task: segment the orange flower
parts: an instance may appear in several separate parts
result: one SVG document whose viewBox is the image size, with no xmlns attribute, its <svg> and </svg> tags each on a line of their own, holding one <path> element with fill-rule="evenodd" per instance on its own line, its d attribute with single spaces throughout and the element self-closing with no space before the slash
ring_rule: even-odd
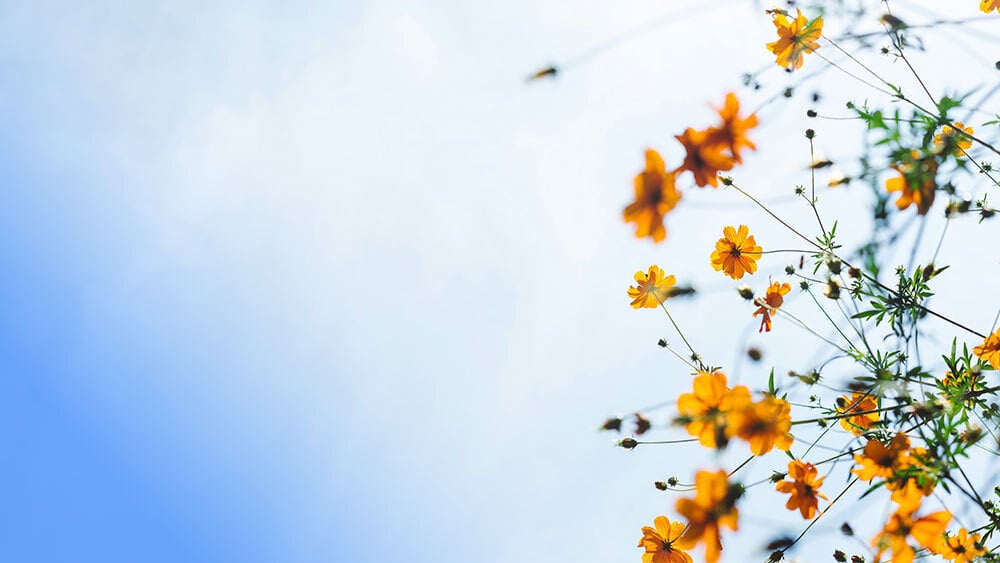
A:
<svg viewBox="0 0 1000 563">
<path fill-rule="evenodd" d="M 941 381 L 940 385 L 946 396 L 953 401 L 955 405 L 959 406 L 963 404 L 967 406 L 971 406 L 975 404 L 975 397 L 981 389 L 982 376 L 978 373 L 975 377 L 967 370 L 963 370 L 957 375 L 947 370 L 944 377 Z"/>
<path fill-rule="evenodd" d="M 717 176 L 719 172 L 731 170 L 734 164 L 734 158 L 722 152 L 723 146 L 712 135 L 713 129 L 703 131 L 687 128 L 682 135 L 674 136 L 677 140 L 681 142 L 685 149 L 686 155 L 684 160 L 678 171 L 688 170 L 694 174 L 696 184 L 700 187 L 709 186 L 718 187 L 718 180 Z"/>
<path fill-rule="evenodd" d="M 692 563 L 692 558 L 682 549 L 689 549 L 695 545 L 691 540 L 680 537 L 685 529 L 684 524 L 677 522 L 671 523 L 667 517 L 661 515 L 654 519 L 654 527 L 644 526 L 642 530 L 643 536 L 639 541 L 638 546 L 645 548 L 642 558 L 643 563 Z"/>
<path fill-rule="evenodd" d="M 655 243 L 666 239 L 666 230 L 663 223 L 665 215 L 674 208 L 681 198 L 681 193 L 674 187 L 678 170 L 666 172 L 664 161 L 654 149 L 647 149 L 645 154 L 646 164 L 645 169 L 634 178 L 635 200 L 624 209 L 624 221 L 636 223 L 636 238 L 651 237 Z"/>
<path fill-rule="evenodd" d="M 888 550 L 892 551 L 891 563 L 912 563 L 915 553 L 914 548 L 907 542 L 907 538 L 912 536 L 918 544 L 934 553 L 940 552 L 944 546 L 944 532 L 952 516 L 946 511 L 940 511 L 918 518 L 914 518 L 913 510 L 900 509 L 891 516 L 880 533 L 872 540 L 872 545 L 878 549 L 875 561 L 881 560 L 883 553 Z"/>
<path fill-rule="evenodd" d="M 767 44 L 767 48 L 777 56 L 776 63 L 785 68 L 797 69 L 802 66 L 804 53 L 812 52 L 819 48 L 817 41 L 822 33 L 823 20 L 820 16 L 810 22 L 797 8 L 797 16 L 790 20 L 787 13 L 782 10 L 771 10 L 773 21 L 779 37 L 777 41 Z"/>
<path fill-rule="evenodd" d="M 721 372 L 709 373 L 702 371 L 693 380 L 693 393 L 686 393 L 679 396 L 677 404 L 680 414 L 679 421 L 684 424 L 689 435 L 697 437 L 702 445 L 711 448 L 720 448 L 725 446 L 730 435 L 727 433 L 725 413 L 735 408 L 741 408 L 750 401 L 748 389 L 744 386 L 738 386 L 733 389 L 728 389 L 726 375 Z"/>
<path fill-rule="evenodd" d="M 767 394 L 761 401 L 740 408 L 731 410 L 727 415 L 727 424 L 731 429 L 732 434 L 748 441 L 751 452 L 757 455 L 763 455 L 775 447 L 781 450 L 788 451 L 794 441 L 790 431 L 791 427 L 790 404 L 779 398 Z"/>
<path fill-rule="evenodd" d="M 719 560 L 722 547 L 720 535 L 720 526 L 725 526 L 735 531 L 738 526 L 738 512 L 735 506 L 736 501 L 742 494 L 742 486 L 738 484 L 730 484 L 725 471 L 720 470 L 716 472 L 701 470 L 696 475 L 696 495 L 694 499 L 686 498 L 677 499 L 676 510 L 689 521 L 688 528 L 683 537 L 693 543 L 704 542 L 706 546 L 706 563 L 715 563 Z"/>
<path fill-rule="evenodd" d="M 959 130 L 971 135 L 975 130 L 971 127 L 967 127 L 961 122 L 955 122 L 953 126 L 949 124 L 944 125 L 942 131 L 935 136 L 933 141 L 936 152 L 940 153 L 947 150 L 956 155 L 961 155 L 972 147 L 972 141 L 968 136 L 960 134 Z"/>
<path fill-rule="evenodd" d="M 823 482 L 824 478 L 817 478 L 818 472 L 813 464 L 798 460 L 794 460 L 788 463 L 788 475 L 794 480 L 790 481 L 784 480 L 776 483 L 776 490 L 783 493 L 791 493 L 790 497 L 786 504 L 786 508 L 790 510 L 799 509 L 803 519 L 812 519 L 815 515 L 818 508 L 818 497 L 828 500 L 826 496 L 818 491 Z"/>
<path fill-rule="evenodd" d="M 627 292 L 628 296 L 633 299 L 631 304 L 633 308 L 656 308 L 670 296 L 670 291 L 677 281 L 674 275 L 666 276 L 663 270 L 658 265 L 651 265 L 646 273 L 638 270 L 633 277 L 639 286 L 630 286 Z"/>
<path fill-rule="evenodd" d="M 921 157 L 915 150 L 908 159 L 901 163 L 894 164 L 890 166 L 899 173 L 900 177 L 890 179 L 886 181 L 886 189 L 888 193 L 900 192 L 900 196 L 896 201 L 897 208 L 902 210 L 915 203 L 919 215 L 926 215 L 934 201 L 937 186 L 935 179 L 938 163 L 933 157 Z"/>
<path fill-rule="evenodd" d="M 716 250 L 711 253 L 711 262 L 714 270 L 720 270 L 733 279 L 741 279 L 745 273 L 753 274 L 757 269 L 756 261 L 761 255 L 762 247 L 757 246 L 753 235 L 749 235 L 749 228 L 745 225 L 740 225 L 738 230 L 731 226 L 724 227 L 723 231 L 724 237 L 719 239 L 716 244 Z"/>
<path fill-rule="evenodd" d="M 986 338 L 982 344 L 973 348 L 973 353 L 981 359 L 987 362 L 995 369 L 1000 369 L 1000 328 Z"/>
<path fill-rule="evenodd" d="M 964 528 L 960 528 L 958 532 L 955 536 L 946 536 L 942 546 L 940 546 L 940 555 L 950 562 L 957 563 L 969 563 L 975 558 L 985 554 L 986 552 L 980 541 L 980 534 L 975 534 L 969 535 L 968 531 Z"/>
<path fill-rule="evenodd" d="M 893 439 L 887 447 L 877 440 L 870 439 L 864 448 L 862 455 L 855 454 L 854 458 L 859 467 L 851 470 L 862 480 L 869 481 L 876 477 L 891 478 L 896 471 L 904 466 L 910 445 L 909 440 L 905 433 L 899 432 Z"/>
<path fill-rule="evenodd" d="M 772 319 L 770 313 L 780 308 L 783 303 L 783 296 L 788 294 L 791 289 L 790 284 L 774 282 L 769 279 L 770 284 L 766 292 L 766 296 L 755 301 L 759 306 L 752 316 L 763 315 L 759 332 L 765 331 L 770 332 L 772 328 Z"/>
<path fill-rule="evenodd" d="M 874 398 L 869 394 L 854 392 L 852 396 L 845 396 L 837 400 L 838 405 L 837 410 L 838 414 L 849 413 L 854 413 L 872 411 L 878 408 Z M 846 430 L 856 436 L 860 436 L 874 424 L 878 422 L 880 417 L 878 413 L 869 413 L 867 414 L 861 414 L 840 419 L 841 426 Z"/>
<path fill-rule="evenodd" d="M 716 110 L 722 121 L 721 126 L 710 128 L 708 132 L 708 143 L 721 145 L 729 149 L 732 159 L 737 163 L 743 162 L 739 151 L 744 148 L 755 150 L 755 146 L 746 136 L 747 131 L 757 126 L 758 122 L 756 115 L 752 114 L 744 118 L 739 118 L 739 101 L 733 92 L 727 93 L 724 106 Z"/>
<path fill-rule="evenodd" d="M 896 478 L 887 481 L 885 486 L 892 491 L 891 500 L 899 505 L 901 510 L 910 510 L 915 511 L 920 505 L 925 497 L 931 494 L 935 486 L 934 480 L 927 474 L 923 472 L 917 472 L 910 475 Z"/>
<path fill-rule="evenodd" d="M 1000 12 L 1000 0 L 981 0 L 980 8 L 984 13 L 989 13 L 995 10 Z"/>
</svg>

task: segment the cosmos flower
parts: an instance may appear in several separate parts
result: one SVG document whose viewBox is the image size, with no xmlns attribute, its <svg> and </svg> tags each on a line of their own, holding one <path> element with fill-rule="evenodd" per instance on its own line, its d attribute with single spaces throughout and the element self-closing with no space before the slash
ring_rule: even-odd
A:
<svg viewBox="0 0 1000 563">
<path fill-rule="evenodd" d="M 940 511 L 918 518 L 914 517 L 914 511 L 902 508 L 891 515 L 884 527 L 875 537 L 871 544 L 879 550 L 874 560 L 881 561 L 882 556 L 887 550 L 892 552 L 891 563 L 912 563 L 915 555 L 915 549 L 906 541 L 910 536 L 921 546 L 936 554 L 944 547 L 944 532 L 952 517 L 948 511 Z"/>
<path fill-rule="evenodd" d="M 878 440 L 870 439 L 863 449 L 863 453 L 854 455 L 855 462 L 861 466 L 851 470 L 855 474 L 862 480 L 869 481 L 876 477 L 891 478 L 897 470 L 904 466 L 910 445 L 909 439 L 905 433 L 899 432 L 892 440 L 888 447 L 884 445 Z"/>
<path fill-rule="evenodd" d="M 730 427 L 730 432 L 748 442 L 752 453 L 759 455 L 765 454 L 775 447 L 781 450 L 788 451 L 794 440 L 790 432 L 791 427 L 790 404 L 783 400 L 768 394 L 761 401 L 748 405 L 743 408 L 733 409 L 728 412 L 726 424 Z"/>
<path fill-rule="evenodd" d="M 655 308 L 661 305 L 670 295 L 670 289 L 676 284 L 676 278 L 672 275 L 667 276 L 659 266 L 651 265 L 647 272 L 637 271 L 634 276 L 637 286 L 630 286 L 627 292 L 628 296 L 633 299 L 631 304 L 634 309 L 644 308 Z"/>
<path fill-rule="evenodd" d="M 973 353 L 981 359 L 987 362 L 995 369 L 1000 369 L 1000 329 L 986 337 L 982 344 L 973 348 Z"/>
<path fill-rule="evenodd" d="M 721 126 L 709 128 L 707 137 L 710 144 L 718 144 L 728 149 L 733 160 L 737 163 L 742 163 L 740 152 L 744 148 L 755 150 L 755 146 L 746 136 L 747 132 L 759 124 L 756 115 L 752 114 L 744 118 L 739 117 L 740 103 L 734 93 L 730 92 L 726 95 L 724 107 L 716 109 L 721 119 Z"/>
<path fill-rule="evenodd" d="M 797 9 L 797 16 L 791 20 L 787 13 L 782 10 L 772 10 L 773 22 L 779 37 L 777 41 L 767 44 L 767 48 L 777 56 L 776 63 L 787 69 L 797 69 L 802 67 L 804 54 L 817 50 L 820 45 L 816 42 L 822 34 L 823 21 L 820 16 L 810 21 Z"/>
<path fill-rule="evenodd" d="M 895 203 L 899 210 L 905 209 L 912 204 L 916 205 L 918 214 L 926 216 L 934 200 L 937 186 L 935 178 L 938 167 L 938 163 L 933 156 L 922 157 L 915 151 L 905 161 L 890 165 L 900 176 L 886 181 L 886 190 L 890 193 L 899 192 L 899 197 Z"/>
<path fill-rule="evenodd" d="M 702 445 L 709 448 L 717 448 L 724 447 L 729 436 L 726 430 L 726 412 L 743 407 L 750 402 L 749 389 L 742 385 L 730 390 L 725 374 L 719 371 L 711 373 L 702 371 L 693 379 L 693 393 L 685 393 L 679 396 L 677 405 L 680 416 L 679 421 L 685 425 L 685 430 L 692 436 L 697 437 Z"/>
<path fill-rule="evenodd" d="M 969 534 L 965 528 L 960 528 L 956 535 L 952 536 L 947 536 L 940 548 L 940 555 L 946 559 L 954 563 L 970 563 L 973 559 L 986 553 L 984 547 L 979 543 L 980 539 L 980 534 Z"/>
<path fill-rule="evenodd" d="M 736 501 L 742 494 L 742 486 L 729 483 L 727 473 L 722 470 L 716 472 L 701 470 L 696 473 L 696 496 L 692 498 L 681 498 L 676 501 L 676 511 L 689 520 L 688 527 L 683 537 L 695 544 L 704 541 L 706 548 L 705 558 L 707 563 L 717 563 L 720 557 L 722 548 L 720 533 L 720 527 L 724 526 L 736 531 L 738 527 L 738 511 L 735 506 Z"/>
<path fill-rule="evenodd" d="M 660 242 L 666 238 L 664 216 L 675 207 L 681 198 L 681 193 L 676 189 L 675 182 L 678 171 L 666 171 L 664 161 L 657 151 L 647 148 L 645 155 L 645 170 L 636 175 L 634 179 L 635 201 L 627 206 L 623 211 L 624 221 L 636 223 L 636 238 L 650 237 L 655 242 Z"/>
<path fill-rule="evenodd" d="M 953 126 L 949 124 L 944 125 L 941 132 L 935 135 L 933 142 L 936 152 L 940 153 L 947 149 L 955 155 L 961 155 L 972 147 L 972 140 L 968 137 L 957 132 L 957 130 L 970 134 L 974 133 L 973 127 L 967 127 L 961 122 L 955 122 Z"/>
<path fill-rule="evenodd" d="M 644 526 L 642 530 L 643 536 L 639 541 L 638 546 L 645 549 L 642 558 L 643 563 L 692 563 L 692 558 L 683 550 L 692 548 L 696 544 L 689 539 L 681 537 L 685 529 L 685 524 L 678 522 L 671 523 L 667 517 L 661 515 L 654 519 L 654 527 Z"/>
<path fill-rule="evenodd" d="M 855 392 L 850 396 L 845 396 L 839 399 L 837 410 L 838 414 L 864 412 L 876 410 L 878 407 L 874 397 L 870 394 Z M 875 423 L 879 421 L 879 412 L 869 412 L 866 414 L 862 414 L 841 418 L 840 423 L 844 429 L 856 436 L 860 436 Z"/>
<path fill-rule="evenodd" d="M 694 174 L 696 186 L 703 187 L 707 185 L 718 187 L 718 172 L 732 170 L 734 164 L 734 157 L 723 152 L 725 146 L 719 143 L 717 139 L 712 137 L 713 129 L 699 131 L 688 127 L 683 134 L 674 137 L 684 146 L 686 153 L 685 158 L 678 171 L 688 170 Z"/>
<path fill-rule="evenodd" d="M 790 510 L 799 509 L 803 519 L 812 519 L 816 514 L 818 507 L 818 497 L 828 500 L 826 496 L 818 490 L 824 481 L 823 477 L 817 477 L 818 473 L 817 469 L 813 464 L 799 460 L 792 460 L 788 465 L 788 475 L 792 480 L 782 480 L 776 484 L 776 490 L 783 493 L 791 493 L 790 497 L 786 504 L 786 508 Z"/>
<path fill-rule="evenodd" d="M 791 289 L 790 284 L 786 283 L 771 282 L 766 292 L 765 297 L 755 302 L 759 307 L 752 316 L 763 315 L 760 327 L 759 332 L 770 332 L 772 328 L 772 320 L 771 313 L 780 308 L 783 303 L 783 296 L 788 294 Z"/>
<path fill-rule="evenodd" d="M 761 255 L 762 247 L 756 245 L 754 237 L 749 234 L 749 228 L 745 225 L 740 225 L 738 230 L 732 226 L 726 226 L 723 230 L 724 237 L 719 239 L 716 244 L 716 250 L 711 253 L 711 262 L 714 270 L 720 270 L 733 279 L 741 279 L 745 273 L 753 274 L 757 269 L 756 261 Z"/>
<path fill-rule="evenodd" d="M 1000 0 L 981 0 L 980 7 L 981 11 L 985 13 L 989 13 L 995 10 L 1000 12 Z"/>
</svg>

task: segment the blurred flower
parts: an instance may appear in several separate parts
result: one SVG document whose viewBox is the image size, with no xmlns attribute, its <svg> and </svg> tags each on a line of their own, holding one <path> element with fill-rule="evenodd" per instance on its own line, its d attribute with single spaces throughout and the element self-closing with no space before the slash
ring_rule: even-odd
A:
<svg viewBox="0 0 1000 563">
<path fill-rule="evenodd" d="M 775 447 L 786 452 L 792 446 L 793 438 L 790 432 L 791 427 L 790 404 L 779 398 L 767 394 L 761 401 L 728 411 L 726 423 L 730 428 L 731 433 L 747 441 L 750 447 L 751 452 L 757 455 L 763 455 Z"/>
<path fill-rule="evenodd" d="M 770 332 L 772 328 L 772 319 L 770 313 L 780 308 L 783 303 L 783 296 L 788 294 L 791 289 L 790 283 L 780 283 L 771 281 L 765 296 L 756 302 L 759 306 L 752 316 L 763 315 L 760 327 L 759 332 L 765 331 Z"/>
<path fill-rule="evenodd" d="M 924 471 L 909 471 L 903 474 L 898 474 L 891 479 L 886 481 L 886 487 L 892 491 L 891 500 L 899 505 L 900 509 L 916 511 L 924 498 L 932 493 L 936 484 L 933 478 Z"/>
<path fill-rule="evenodd" d="M 854 392 L 853 395 L 841 397 L 837 402 L 838 404 L 837 410 L 838 414 L 864 412 L 877 410 L 877 404 L 872 396 L 866 393 Z M 841 426 L 846 430 L 856 436 L 860 436 L 875 423 L 879 421 L 879 413 L 872 412 L 865 414 L 860 414 L 839 419 Z"/>
<path fill-rule="evenodd" d="M 734 389 L 728 388 L 725 374 L 721 372 L 709 373 L 702 371 L 693 379 L 693 393 L 684 393 L 679 396 L 677 404 L 681 422 L 685 425 L 685 430 L 692 436 L 697 437 L 702 445 L 711 448 L 723 448 L 729 436 L 726 431 L 725 422 L 725 413 L 734 408 L 742 408 L 749 400 L 749 390 L 744 386 L 738 386 Z"/>
<path fill-rule="evenodd" d="M 610 418 L 605 421 L 599 429 L 608 431 L 612 430 L 620 432 L 623 421 L 621 417 L 613 417 L 615 418 Z"/>
<path fill-rule="evenodd" d="M 716 244 L 716 250 L 712 252 L 711 257 L 712 266 L 716 270 L 720 270 L 733 279 L 741 279 L 745 273 L 753 274 L 757 269 L 756 261 L 761 255 L 762 247 L 756 245 L 754 237 L 750 234 L 747 225 L 740 225 L 738 230 L 731 226 L 724 227 L 723 231 L 724 237 L 719 239 Z"/>
<path fill-rule="evenodd" d="M 1000 329 L 986 337 L 982 344 L 973 348 L 973 353 L 981 359 L 987 362 L 995 369 L 1000 369 Z"/>
<path fill-rule="evenodd" d="M 974 534 L 970 535 L 965 528 L 960 528 L 956 535 L 946 537 L 940 549 L 940 555 L 947 560 L 956 563 L 969 563 L 975 558 L 985 554 L 986 552 L 980 541 L 980 534 Z"/>
<path fill-rule="evenodd" d="M 675 188 L 675 181 L 678 170 L 667 172 L 662 158 L 654 149 L 647 149 L 645 154 L 646 168 L 634 178 L 635 200 L 625 208 L 623 214 L 625 221 L 636 223 L 636 238 L 651 237 L 655 243 L 666 239 L 666 230 L 663 223 L 665 215 L 674 208 L 681 198 L 681 193 Z"/>
<path fill-rule="evenodd" d="M 872 545 L 879 550 L 874 560 L 880 561 L 884 552 L 888 550 L 892 551 L 891 563 L 912 563 L 915 553 L 914 548 L 907 542 L 907 538 L 912 536 L 918 544 L 934 553 L 940 552 L 944 546 L 944 532 L 952 516 L 948 511 L 940 511 L 919 518 L 915 518 L 912 510 L 901 509 L 890 516 L 889 520 L 872 541 Z"/>
<path fill-rule="evenodd" d="M 932 157 L 921 157 L 915 150 L 909 157 L 900 163 L 891 164 L 891 168 L 900 173 L 900 177 L 890 179 L 886 181 L 886 189 L 888 193 L 899 192 L 899 197 L 895 203 L 898 209 L 902 210 L 915 203 L 919 215 L 926 215 L 933 203 L 937 186 L 935 178 L 939 163 Z"/>
<path fill-rule="evenodd" d="M 717 563 L 722 549 L 720 534 L 720 525 L 737 531 L 738 523 L 738 512 L 734 504 L 742 494 L 742 487 L 738 484 L 729 484 L 726 472 L 721 470 L 714 472 L 702 470 L 696 474 L 696 498 L 680 498 L 676 504 L 676 511 L 689 520 L 688 526 L 683 538 L 695 543 L 704 542 L 706 547 L 705 559 L 707 563 Z"/>
<path fill-rule="evenodd" d="M 640 413 L 635 413 L 635 423 L 636 427 L 634 433 L 636 435 L 642 435 L 648 431 L 651 427 L 651 422 Z"/>
<path fill-rule="evenodd" d="M 820 16 L 810 21 L 797 9 L 797 16 L 793 19 L 789 19 L 788 14 L 779 10 L 772 11 L 773 22 L 775 26 L 779 37 L 777 41 L 767 44 L 767 48 L 777 56 L 776 63 L 784 68 L 799 69 L 803 63 L 803 54 L 814 51 L 820 47 L 817 41 L 822 33 L 823 20 Z"/>
<path fill-rule="evenodd" d="M 642 530 L 643 536 L 640 540 L 637 547 L 643 547 L 645 551 L 642 556 L 643 563 L 692 563 L 692 558 L 682 549 L 689 549 L 695 545 L 691 540 L 680 537 L 685 529 L 685 525 L 679 522 L 671 523 L 667 517 L 661 515 L 654 519 L 654 527 L 644 526 Z"/>
<path fill-rule="evenodd" d="M 734 163 L 733 157 L 724 153 L 723 146 L 710 136 L 713 130 L 698 131 L 692 128 L 687 128 L 683 134 L 674 137 L 684 146 L 686 153 L 685 158 L 678 171 L 689 170 L 694 174 L 696 186 L 703 187 L 707 185 L 718 187 L 718 172 L 732 170 Z"/>
<path fill-rule="evenodd" d="M 634 300 L 630 303 L 633 308 L 656 308 L 670 296 L 670 289 L 676 282 L 676 278 L 672 275 L 666 276 L 663 270 L 658 265 L 651 265 L 647 272 L 637 271 L 633 277 L 639 286 L 630 286 L 627 292 L 628 296 Z"/>
<path fill-rule="evenodd" d="M 823 482 L 824 478 L 817 478 L 818 473 L 817 469 L 813 464 L 793 459 L 788 465 L 788 475 L 792 480 L 782 480 L 776 484 L 776 490 L 783 493 L 791 493 L 790 497 L 786 504 L 786 508 L 790 510 L 799 509 L 803 518 L 812 519 L 815 515 L 818 508 L 818 497 L 829 500 L 824 494 L 817 491 Z"/>
<path fill-rule="evenodd" d="M 980 8 L 984 13 L 989 13 L 995 10 L 1000 12 L 1000 0 L 981 0 Z"/>
<path fill-rule="evenodd" d="M 954 126 L 947 124 L 943 126 L 942 131 L 935 136 L 933 142 L 936 152 L 940 153 L 946 150 L 956 155 L 961 155 L 972 147 L 972 142 L 970 138 L 964 135 L 960 134 L 957 129 L 969 134 L 975 133 L 973 127 L 967 127 L 961 122 L 955 122 Z"/>
<path fill-rule="evenodd" d="M 899 431 L 887 447 L 877 440 L 871 438 L 863 449 L 863 454 L 855 454 L 854 458 L 859 467 L 852 470 L 861 480 L 870 481 L 876 477 L 891 478 L 898 469 L 904 465 L 910 444 L 908 438 L 905 433 Z"/>
<path fill-rule="evenodd" d="M 726 95 L 724 106 L 716 110 L 722 121 L 721 126 L 708 129 L 707 142 L 724 146 L 728 149 L 733 160 L 737 163 L 743 162 L 739 151 L 744 148 L 755 150 L 755 145 L 747 138 L 746 133 L 751 129 L 757 126 L 758 122 L 756 115 L 752 114 L 744 118 L 739 118 L 739 99 L 731 92 Z"/>
</svg>

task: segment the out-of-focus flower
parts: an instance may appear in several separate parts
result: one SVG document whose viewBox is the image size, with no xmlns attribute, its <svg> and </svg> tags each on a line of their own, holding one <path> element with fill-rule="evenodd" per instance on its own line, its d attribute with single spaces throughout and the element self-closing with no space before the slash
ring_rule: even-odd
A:
<svg viewBox="0 0 1000 563">
<path fill-rule="evenodd" d="M 918 518 L 914 517 L 914 511 L 901 509 L 892 514 L 882 530 L 875 537 L 871 544 L 879 550 L 874 560 L 881 561 L 882 556 L 887 550 L 892 552 L 891 563 L 912 563 L 916 551 L 907 541 L 908 537 L 912 537 L 918 544 L 934 553 L 940 552 L 944 545 L 944 532 L 952 517 L 948 511 L 940 511 Z"/>
<path fill-rule="evenodd" d="M 876 477 L 891 478 L 898 469 L 904 466 L 910 444 L 909 439 L 905 433 L 899 431 L 887 447 L 877 440 L 870 439 L 864 448 L 862 454 L 855 454 L 854 458 L 859 467 L 852 470 L 861 480 L 870 481 Z"/>
<path fill-rule="evenodd" d="M 740 152 L 743 148 L 755 150 L 755 145 L 747 138 L 747 132 L 758 125 L 758 118 L 753 114 L 743 118 L 739 116 L 740 103 L 734 93 L 730 92 L 726 96 L 724 107 L 716 109 L 722 121 L 720 127 L 713 127 L 708 130 L 708 142 L 721 145 L 728 149 L 733 160 L 737 163 L 742 163 Z"/>
<path fill-rule="evenodd" d="M 642 556 L 643 563 L 692 563 L 692 559 L 684 550 L 694 547 L 695 543 L 689 539 L 682 537 L 686 525 L 680 522 L 671 522 L 667 517 L 661 515 L 654 519 L 654 527 L 644 526 L 642 530 L 643 535 L 640 539 L 637 547 L 643 547 L 645 551 Z"/>
<path fill-rule="evenodd" d="M 890 193 L 899 192 L 899 196 L 895 203 L 898 209 L 903 210 L 912 204 L 916 205 L 918 214 L 926 216 L 934 200 L 937 186 L 935 178 L 939 163 L 931 156 L 921 157 L 915 150 L 907 159 L 900 163 L 892 164 L 891 167 L 901 175 L 886 181 L 886 190 Z"/>
<path fill-rule="evenodd" d="M 672 275 L 667 276 L 659 266 L 651 265 L 647 272 L 637 271 L 634 276 L 637 286 L 630 286 L 627 293 L 632 300 L 631 304 L 633 308 L 655 308 L 661 305 L 670 295 L 670 289 L 676 284 L 676 278 Z"/>
<path fill-rule="evenodd" d="M 844 429 L 856 436 L 860 436 L 875 423 L 879 421 L 879 413 L 870 411 L 878 410 L 877 403 L 872 395 L 855 391 L 851 396 L 844 396 L 838 400 L 837 414 L 845 414 L 863 412 L 867 413 L 841 418 L 840 423 Z"/>
<path fill-rule="evenodd" d="M 646 164 L 644 170 L 634 178 L 635 200 L 624 209 L 623 215 L 626 222 L 634 222 L 636 226 L 636 238 L 651 237 L 655 243 L 666 239 L 666 230 L 664 224 L 664 216 L 677 205 L 681 198 L 681 194 L 674 185 L 678 171 L 666 171 L 662 157 L 654 149 L 647 149 L 645 155 Z"/>
<path fill-rule="evenodd" d="M 693 380 L 693 392 L 681 394 L 678 398 L 677 406 L 680 414 L 679 422 L 683 424 L 689 435 L 697 437 L 702 445 L 711 448 L 723 448 L 730 435 L 726 428 L 726 412 L 746 407 L 750 400 L 749 390 L 744 386 L 738 386 L 733 389 L 728 388 L 725 374 L 721 372 L 709 373 L 702 371 Z"/>
<path fill-rule="evenodd" d="M 717 563 L 720 557 L 722 546 L 719 527 L 724 526 L 735 531 L 738 527 L 738 511 L 735 506 L 736 501 L 742 494 L 742 486 L 729 483 L 727 473 L 721 470 L 715 472 L 702 470 L 696 474 L 696 498 L 682 498 L 677 500 L 676 511 L 689 520 L 688 527 L 683 537 L 695 543 L 704 542 L 706 547 L 705 560 L 709 563 Z"/>
<path fill-rule="evenodd" d="M 792 460 L 788 465 L 788 475 L 792 480 L 782 480 L 776 484 L 776 490 L 783 493 L 791 493 L 790 497 L 786 504 L 786 508 L 790 510 L 799 509 L 803 518 L 812 519 L 816 514 L 818 507 L 818 497 L 828 500 L 826 496 L 818 490 L 823 482 L 824 478 L 818 476 L 817 468 L 813 464 L 799 460 Z"/>
<path fill-rule="evenodd" d="M 820 45 L 816 42 L 822 34 L 823 21 L 821 16 L 810 21 L 797 9 L 797 14 L 795 18 L 790 18 L 784 11 L 778 10 L 771 11 L 774 23 L 779 39 L 774 42 L 767 44 L 767 48 L 777 56 L 776 63 L 784 68 L 797 69 L 802 67 L 804 54 L 817 50 Z"/>
<path fill-rule="evenodd" d="M 781 450 L 788 451 L 794 441 L 790 431 L 791 427 L 790 404 L 779 398 L 767 394 L 761 401 L 730 410 L 727 414 L 726 423 L 732 434 L 746 440 L 749 444 L 751 452 L 757 455 L 763 455 L 775 447 Z"/>
<path fill-rule="evenodd" d="M 714 270 L 720 270 L 733 279 L 741 279 L 745 273 L 753 274 L 757 269 L 756 261 L 761 255 L 763 247 L 757 246 L 753 235 L 749 235 L 749 228 L 745 225 L 740 225 L 738 230 L 732 226 L 726 226 L 723 230 L 724 237 L 719 239 L 716 244 L 716 250 L 711 253 L 711 262 Z"/>
<path fill-rule="evenodd" d="M 973 348 L 973 353 L 981 359 L 987 362 L 995 369 L 1000 369 L 1000 329 L 986 337 L 982 344 Z"/>
<path fill-rule="evenodd" d="M 953 126 L 949 124 L 944 125 L 941 132 L 935 135 L 933 142 L 935 149 L 939 153 L 947 150 L 956 155 L 961 155 L 972 147 L 972 141 L 968 136 L 960 134 L 958 130 L 970 134 L 974 134 L 974 128 L 965 126 L 962 122 L 955 122 Z"/>
<path fill-rule="evenodd" d="M 759 307 L 752 316 L 763 315 L 760 327 L 759 332 L 765 331 L 770 332 L 772 329 L 772 320 L 771 313 L 779 309 L 783 303 L 783 296 L 790 292 L 791 288 L 790 283 L 782 283 L 770 281 L 765 297 L 755 302 Z"/>
<path fill-rule="evenodd" d="M 724 146 L 711 137 L 712 129 L 700 131 L 688 127 L 683 134 L 674 137 L 684 146 L 686 153 L 685 158 L 678 171 L 686 170 L 693 173 L 696 185 L 703 187 L 707 185 L 718 187 L 718 172 L 732 170 L 734 163 L 733 156 L 723 152 Z"/>
<path fill-rule="evenodd" d="M 642 435 L 646 433 L 651 427 L 651 422 L 640 413 L 635 413 L 634 417 L 636 427 L 634 433 L 636 435 Z"/>
<path fill-rule="evenodd" d="M 981 0 L 980 8 L 984 13 L 989 13 L 995 10 L 1000 12 L 1000 0 Z"/>
</svg>

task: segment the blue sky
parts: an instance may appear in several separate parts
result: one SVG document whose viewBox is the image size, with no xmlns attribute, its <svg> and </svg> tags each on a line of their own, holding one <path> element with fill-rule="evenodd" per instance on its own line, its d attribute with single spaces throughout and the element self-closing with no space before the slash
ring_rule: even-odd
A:
<svg viewBox="0 0 1000 563">
<path fill-rule="evenodd" d="M 542 64 L 563 59 L 667 11 L 662 2 L 513 2 L 494 5 L 448 1 L 431 3 L 216 2 L 120 3 L 10 2 L 0 9 L 0 168 L 5 172 L 0 207 L 0 449 L 4 454 L 0 559 L 50 561 L 377 561 L 402 557 L 414 561 L 636 560 L 637 530 L 669 507 L 648 483 L 695 467 L 675 461 L 697 449 L 624 454 L 593 430 L 604 417 L 658 402 L 688 385 L 686 372 L 651 344 L 666 333 L 662 318 L 625 307 L 624 291 L 634 270 L 665 261 L 683 279 L 728 291 L 691 248 L 709 248 L 723 222 L 743 220 L 746 207 L 718 205 L 715 193 L 691 193 L 691 215 L 678 214 L 662 247 L 635 240 L 619 219 L 645 146 L 659 147 L 675 162 L 670 136 L 707 120 L 727 90 L 739 88 L 739 72 L 768 64 L 769 54 L 740 47 L 769 40 L 772 24 L 751 2 L 722 3 L 696 25 L 674 26 L 629 43 L 553 82 L 526 86 L 522 77 Z M 806 154 L 790 160 L 781 135 L 810 126 L 804 116 L 772 112 L 760 134 L 782 148 L 761 151 L 747 169 L 782 179 L 760 188 L 780 195 L 802 179 Z M 709 322 L 694 322 L 692 337 L 707 343 L 731 314 L 718 310 Z M 753 329 L 741 313 L 731 338 L 744 338 Z M 696 304 L 677 304 L 677 318 L 699 318 Z M 705 36 L 705 20 L 740 33 Z M 780 237 L 777 229 L 754 217 L 762 236 Z M 850 195 L 831 194 L 830 206 L 849 206 Z"/>
</svg>

